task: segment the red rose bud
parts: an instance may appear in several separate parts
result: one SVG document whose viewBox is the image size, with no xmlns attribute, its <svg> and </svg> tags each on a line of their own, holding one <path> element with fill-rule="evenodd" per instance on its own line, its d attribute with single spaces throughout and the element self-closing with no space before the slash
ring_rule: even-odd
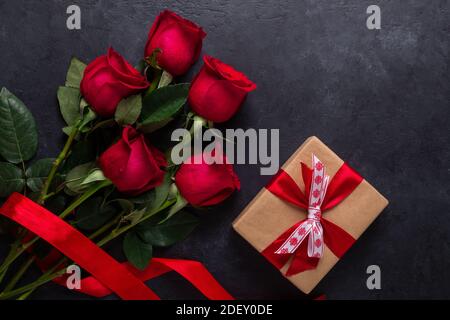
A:
<svg viewBox="0 0 450 320">
<path fill-rule="evenodd" d="M 185 19 L 170 11 L 166 10 L 161 13 L 156 19 L 151 28 L 145 49 L 145 56 L 150 57 L 156 48 L 162 50 L 157 56 L 157 61 L 159 66 L 174 76 L 178 76 L 184 74 L 198 58 L 200 54 L 203 40 L 206 35 L 202 28 L 190 21 Z"/>
<path fill-rule="evenodd" d="M 97 58 L 86 67 L 83 78 L 80 85 L 80 89 L 83 96 L 97 114 L 104 117 L 110 117 L 114 115 L 118 103 L 124 98 L 131 95 L 136 94 L 145 89 L 150 85 L 148 81 L 121 56 L 110 47 L 107 54 Z"/>
<path fill-rule="evenodd" d="M 242 73 L 237 71 L 230 66 L 212 57 L 204 56 L 204 65 L 193 81 L 190 88 L 188 99 L 192 110 L 208 120 L 215 122 L 224 122 L 230 119 L 238 110 L 249 92 L 256 89 L 256 85 L 251 81 Z"/>
<path fill-rule="evenodd" d="M 175 176 L 175 182 L 181 195 L 191 204 L 195 206 L 209 206 L 217 204 L 221 202 L 231 195 L 236 189 L 240 190 L 240 181 L 235 173 L 231 164 L 226 163 L 226 158 L 223 164 L 214 163 L 212 164 L 207 164 L 202 155 L 197 155 L 191 157 L 189 162 L 181 164 L 181 165 Z"/>
<path fill-rule="evenodd" d="M 155 187 L 162 183 L 165 172 L 162 170 L 167 164 L 164 154 L 154 147 L 150 145 L 143 135 L 139 133 L 133 128 L 129 126 L 123 129 L 122 138 L 116 143 L 107 149 L 99 158 L 99 165 L 106 177 L 111 180 L 120 192 L 126 193 L 132 195 L 136 195 L 146 191 Z"/>
</svg>

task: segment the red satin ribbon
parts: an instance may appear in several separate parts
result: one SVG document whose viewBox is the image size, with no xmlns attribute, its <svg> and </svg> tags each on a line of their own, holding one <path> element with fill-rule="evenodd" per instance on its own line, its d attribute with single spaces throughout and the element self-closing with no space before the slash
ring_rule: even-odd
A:
<svg viewBox="0 0 450 320">
<path fill-rule="evenodd" d="M 320 258 L 313 257 L 309 257 L 307 253 L 307 241 L 302 242 L 300 246 L 294 254 L 275 254 L 275 252 L 304 220 L 301 220 L 284 232 L 261 253 L 275 266 L 280 270 L 292 257 L 292 260 L 288 269 L 286 275 L 289 276 L 308 270 L 316 268 Z M 281 169 L 268 184 L 266 188 L 276 196 L 298 207 L 306 210 L 308 207 L 308 202 L 311 183 L 312 169 L 308 168 L 304 163 L 301 163 L 301 168 L 302 176 L 305 186 L 305 194 L 288 173 Z M 321 207 L 322 212 L 332 208 L 345 199 L 362 182 L 363 178 L 345 163 L 344 163 L 333 177 L 328 186 L 327 192 Z M 324 243 L 339 259 L 351 246 L 355 242 L 354 238 L 340 227 L 322 217 L 320 221 L 324 231 Z"/>
<path fill-rule="evenodd" d="M 142 282 L 156 277 L 170 271 L 175 271 L 191 283 L 209 299 L 228 300 L 234 299 L 214 278 L 200 262 L 189 260 L 181 260 L 153 258 L 149 266 L 143 272 L 126 263 L 119 263 L 80 232 L 64 221 L 46 209 L 18 193 L 13 193 L 7 200 L 0 209 L 0 213 L 18 223 L 27 229 L 48 242 L 58 250 L 92 275 L 82 280 L 80 292 L 100 297 L 113 293 L 126 300 L 159 300 L 158 296 Z M 57 282 L 65 285 L 65 277 L 60 277 Z M 53 257 L 58 254 L 52 253 Z"/>
</svg>

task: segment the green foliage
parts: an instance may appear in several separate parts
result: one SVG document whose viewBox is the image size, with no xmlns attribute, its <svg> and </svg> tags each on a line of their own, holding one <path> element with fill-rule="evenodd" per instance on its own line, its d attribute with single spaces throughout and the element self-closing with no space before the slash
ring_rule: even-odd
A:
<svg viewBox="0 0 450 320">
<path fill-rule="evenodd" d="M 12 192 L 21 192 L 25 185 L 25 180 L 23 176 L 22 172 L 19 168 L 12 164 L 5 162 L 0 162 L 0 197 L 5 197 L 9 196 Z"/>
<path fill-rule="evenodd" d="M 63 118 L 68 125 L 69 126 L 74 126 L 81 118 L 80 103 L 81 95 L 79 89 L 76 88 L 60 86 L 58 89 L 57 94 L 58 99 L 61 113 Z"/>
<path fill-rule="evenodd" d="M 75 194 L 83 192 L 87 187 L 87 185 L 83 184 L 84 181 L 95 167 L 95 163 L 92 162 L 79 165 L 70 170 L 66 176 L 66 188 Z"/>
<path fill-rule="evenodd" d="M 78 142 L 74 144 L 70 153 L 62 168 L 61 172 L 67 172 L 76 166 L 90 162 L 95 161 L 96 151 L 94 142 L 91 138 L 87 140 L 83 140 Z"/>
<path fill-rule="evenodd" d="M 78 59 L 74 57 L 71 60 L 66 77 L 66 84 L 65 82 L 66 87 L 79 88 L 81 80 L 82 80 L 84 71 L 87 65 Z"/>
<path fill-rule="evenodd" d="M 187 100 L 190 84 L 184 83 L 164 87 L 157 89 L 150 93 L 145 95 L 142 102 L 142 109 L 138 124 L 139 129 L 145 132 L 150 132 L 160 128 L 169 122 L 181 109 Z"/>
<path fill-rule="evenodd" d="M 84 230 L 94 230 L 100 227 L 116 215 L 118 211 L 113 205 L 107 203 L 103 203 L 103 196 L 96 196 L 91 198 L 90 198 L 80 205 L 76 212 L 76 220 L 73 222 L 76 226 Z"/>
<path fill-rule="evenodd" d="M 159 224 L 149 223 L 144 222 L 138 225 L 136 228 L 139 235 L 145 242 L 157 246 L 169 246 L 183 239 L 192 232 L 199 222 L 195 216 L 187 212 L 181 211 L 169 219 Z"/>
<path fill-rule="evenodd" d="M 32 115 L 23 102 L 5 88 L 0 91 L 0 155 L 9 162 L 14 163 L 20 163 L 31 159 L 34 155 L 37 149 L 38 137 L 35 121 Z"/>
<path fill-rule="evenodd" d="M 141 95 L 133 95 L 120 101 L 117 107 L 115 114 L 115 121 L 121 125 L 125 125 L 129 124 L 130 125 L 136 122 L 141 112 L 142 106 L 142 99 Z"/>
<path fill-rule="evenodd" d="M 50 172 L 54 159 L 52 158 L 45 158 L 36 161 L 27 169 L 25 173 L 26 177 L 26 183 L 29 188 L 34 192 L 40 191 L 43 185 L 45 180 Z"/>
<path fill-rule="evenodd" d="M 123 243 L 123 250 L 128 261 L 132 264 L 137 268 L 141 270 L 145 269 L 150 261 L 152 257 L 152 245 L 145 242 L 139 237 L 139 235 L 134 232 L 130 232 L 126 234 Z"/>
</svg>

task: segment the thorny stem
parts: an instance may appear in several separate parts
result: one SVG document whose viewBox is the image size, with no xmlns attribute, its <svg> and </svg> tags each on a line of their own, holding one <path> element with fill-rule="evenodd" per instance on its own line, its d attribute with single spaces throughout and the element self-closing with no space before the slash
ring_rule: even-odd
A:
<svg viewBox="0 0 450 320">
<path fill-rule="evenodd" d="M 39 197 L 37 201 L 39 204 L 43 204 L 47 196 L 48 191 L 53 180 L 58 170 L 60 165 L 66 158 L 69 152 L 73 142 L 79 131 L 79 128 L 77 124 L 72 130 L 62 150 L 58 156 L 54 161 L 52 167 L 48 176 L 44 183 Z"/>
</svg>

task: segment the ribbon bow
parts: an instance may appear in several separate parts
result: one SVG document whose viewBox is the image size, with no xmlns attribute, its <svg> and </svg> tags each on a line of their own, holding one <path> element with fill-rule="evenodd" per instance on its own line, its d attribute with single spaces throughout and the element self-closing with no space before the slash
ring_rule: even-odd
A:
<svg viewBox="0 0 450 320">
<path fill-rule="evenodd" d="M 281 169 L 274 178 L 266 187 L 272 193 L 283 200 L 303 209 L 307 210 L 307 218 L 296 223 L 282 234 L 261 253 L 280 270 L 292 258 L 286 275 L 290 276 L 304 271 L 316 268 L 324 250 L 324 243 L 339 259 L 351 246 L 355 240 L 352 236 L 338 226 L 322 217 L 323 212 L 337 205 L 349 195 L 363 180 L 361 176 L 344 163 L 337 172 L 332 179 L 326 173 L 326 169 L 323 163 L 313 153 L 312 158 L 312 169 L 301 163 L 302 176 L 305 186 L 304 194 L 291 176 Z"/>
</svg>

